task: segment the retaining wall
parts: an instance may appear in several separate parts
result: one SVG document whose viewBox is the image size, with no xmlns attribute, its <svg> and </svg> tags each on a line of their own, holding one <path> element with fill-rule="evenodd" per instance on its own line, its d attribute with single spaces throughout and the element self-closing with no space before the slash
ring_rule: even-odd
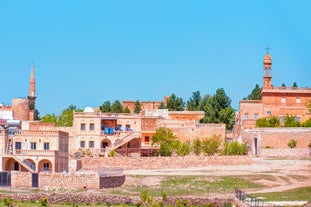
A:
<svg viewBox="0 0 311 207">
<path fill-rule="evenodd" d="M 259 151 L 259 155 L 263 157 L 309 157 L 311 154 L 311 149 L 309 148 L 292 148 L 294 149 L 288 148 L 283 148 L 273 149 L 261 148 Z"/>
</svg>

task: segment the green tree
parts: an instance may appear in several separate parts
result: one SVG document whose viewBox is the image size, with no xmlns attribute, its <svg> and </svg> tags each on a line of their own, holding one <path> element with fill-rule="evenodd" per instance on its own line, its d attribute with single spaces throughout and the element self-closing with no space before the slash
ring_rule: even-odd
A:
<svg viewBox="0 0 311 207">
<path fill-rule="evenodd" d="M 70 105 L 64 110 L 62 112 L 58 117 L 56 125 L 59 126 L 72 126 L 73 120 L 73 112 L 75 111 L 80 112 L 84 110 L 79 109 L 74 105 L 70 104 L 72 105 Z"/>
<path fill-rule="evenodd" d="M 282 83 L 281 87 L 282 85 L 282 87 L 286 87 L 285 83 Z"/>
<path fill-rule="evenodd" d="M 53 113 L 51 114 L 46 114 L 45 116 L 41 117 L 40 121 L 46 123 L 55 123 L 56 125 L 58 117 L 54 114 Z"/>
<path fill-rule="evenodd" d="M 202 148 L 202 144 L 200 139 L 198 138 L 197 138 L 193 141 L 192 150 L 194 153 L 194 154 L 199 155 L 201 154 Z"/>
<path fill-rule="evenodd" d="M 123 110 L 123 113 L 130 113 L 130 110 L 127 105 Z"/>
<path fill-rule="evenodd" d="M 112 111 L 111 106 L 111 105 L 110 101 L 105 101 L 100 107 L 101 112 L 106 113 L 111 112 Z"/>
<path fill-rule="evenodd" d="M 201 100 L 200 105 L 199 103 L 199 108 L 205 112 L 205 116 L 201 121 L 201 123 L 225 123 L 228 130 L 232 129 L 235 122 L 235 114 L 234 110 L 231 106 L 231 101 L 229 97 L 226 94 L 223 88 L 219 88 L 218 90 L 217 88 L 215 95 L 211 96 L 209 95 L 205 95 Z"/>
<path fill-rule="evenodd" d="M 256 120 L 256 127 L 260 128 L 267 127 L 278 127 L 280 126 L 280 122 L 279 118 L 273 115 L 272 116 L 266 117 L 261 118 Z"/>
<path fill-rule="evenodd" d="M 123 107 L 120 101 L 118 100 L 117 100 L 112 104 L 111 108 L 111 112 L 116 113 L 122 113 L 123 111 Z"/>
<path fill-rule="evenodd" d="M 171 130 L 163 127 L 162 127 L 158 129 L 157 128 L 156 132 L 152 138 L 152 145 L 157 144 L 161 145 L 160 146 L 160 149 L 159 154 L 160 152 L 161 156 L 171 156 L 173 152 L 176 148 L 178 144 L 178 140 Z"/>
<path fill-rule="evenodd" d="M 134 113 L 140 113 L 142 109 L 141 106 L 141 104 L 138 99 L 135 103 L 134 109 Z"/>
<path fill-rule="evenodd" d="M 306 101 L 306 106 L 310 114 L 311 112 L 311 98 Z"/>
<path fill-rule="evenodd" d="M 167 102 L 166 106 L 169 111 L 182 111 L 184 110 L 184 106 L 183 99 L 181 98 L 179 98 L 173 93 L 169 98 Z"/>
<path fill-rule="evenodd" d="M 177 144 L 177 150 L 176 152 L 178 156 L 184 156 L 189 154 L 191 150 L 190 146 L 186 143 L 185 143 L 178 141 Z"/>
<path fill-rule="evenodd" d="M 195 91 L 197 92 L 193 92 L 192 95 L 187 102 L 187 109 L 190 111 L 198 111 L 199 109 L 200 102 L 201 100 L 201 96 L 199 91 Z"/>
<path fill-rule="evenodd" d="M 35 108 L 34 111 L 34 120 L 40 120 L 40 114 L 39 110 Z"/>
<path fill-rule="evenodd" d="M 307 122 L 302 123 L 302 125 L 300 126 L 305 127 L 311 127 L 311 118 L 306 121 Z"/>
<path fill-rule="evenodd" d="M 166 107 L 164 103 L 165 102 L 161 102 L 159 106 L 158 105 L 158 109 L 166 109 Z"/>
<path fill-rule="evenodd" d="M 213 155 L 219 151 L 219 149 L 221 142 L 220 136 L 215 135 L 211 137 L 204 138 L 202 142 L 202 151 L 207 155 Z"/>
<path fill-rule="evenodd" d="M 251 94 L 248 95 L 247 100 L 261 100 L 261 90 L 258 84 L 256 84 L 254 89 L 252 90 Z"/>
<path fill-rule="evenodd" d="M 293 87 L 297 88 L 298 86 L 297 82 L 294 82 L 292 87 Z"/>
<path fill-rule="evenodd" d="M 298 127 L 300 126 L 300 122 L 299 122 L 295 120 L 295 116 L 291 115 L 286 115 L 285 118 L 284 123 L 284 127 Z"/>
</svg>

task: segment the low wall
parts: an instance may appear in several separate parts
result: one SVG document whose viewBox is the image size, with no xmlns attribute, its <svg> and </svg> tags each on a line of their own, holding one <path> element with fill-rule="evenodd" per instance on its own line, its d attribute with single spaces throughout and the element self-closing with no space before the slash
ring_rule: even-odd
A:
<svg viewBox="0 0 311 207">
<path fill-rule="evenodd" d="M 288 148 L 283 148 L 273 149 L 261 148 L 259 151 L 259 155 L 263 157 L 307 157 L 311 156 L 311 149 L 307 148 L 292 148 L 294 149 Z"/>
<path fill-rule="evenodd" d="M 252 158 L 249 156 L 187 156 L 183 157 L 111 157 L 89 158 L 82 158 L 81 161 L 82 168 L 86 170 L 97 170 L 101 167 L 121 167 L 125 170 L 144 169 L 154 169 L 177 168 L 202 167 L 212 165 L 243 165 L 252 163 Z"/>
<path fill-rule="evenodd" d="M 31 188 L 32 186 L 32 174 L 28 172 L 11 171 L 11 188 Z"/>
</svg>

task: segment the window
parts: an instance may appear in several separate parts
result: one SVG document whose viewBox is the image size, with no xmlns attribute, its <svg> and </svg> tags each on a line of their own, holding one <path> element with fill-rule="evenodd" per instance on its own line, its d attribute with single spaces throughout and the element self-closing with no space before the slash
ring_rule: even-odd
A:
<svg viewBox="0 0 311 207">
<path fill-rule="evenodd" d="M 286 103 L 286 98 L 281 98 L 281 103 Z"/>
<path fill-rule="evenodd" d="M 120 124 L 117 125 L 117 130 L 120 131 L 122 131 L 122 125 Z"/>
<path fill-rule="evenodd" d="M 15 149 L 17 150 L 21 150 L 21 142 L 15 142 Z"/>
<path fill-rule="evenodd" d="M 49 142 L 44 142 L 44 150 L 49 150 Z"/>
<path fill-rule="evenodd" d="M 94 130 L 94 123 L 91 123 L 89 126 L 89 130 Z"/>
<path fill-rule="evenodd" d="M 296 103 L 301 103 L 301 99 L 300 98 L 296 98 Z"/>
<path fill-rule="evenodd" d="M 80 148 L 85 148 L 85 141 L 81 141 L 80 144 Z"/>
<path fill-rule="evenodd" d="M 89 148 L 94 148 L 94 141 L 89 141 Z"/>
<path fill-rule="evenodd" d="M 300 122 L 300 117 L 297 117 L 296 115 L 295 120 L 295 121 Z"/>
<path fill-rule="evenodd" d="M 145 143 L 149 143 L 150 141 L 150 137 L 149 136 L 145 136 Z"/>
<path fill-rule="evenodd" d="M 254 119 L 257 120 L 258 118 L 258 114 L 256 112 L 254 115 Z"/>
<path fill-rule="evenodd" d="M 30 144 L 31 150 L 36 150 L 36 142 L 32 142 L 30 143 L 31 145 Z"/>
<path fill-rule="evenodd" d="M 85 130 L 85 123 L 82 123 L 80 126 L 80 130 Z"/>
<path fill-rule="evenodd" d="M 130 125 L 126 125 L 126 131 L 131 131 Z"/>
<path fill-rule="evenodd" d="M 244 114 L 243 120 L 248 120 L 249 119 L 249 115 L 248 114 Z"/>
<path fill-rule="evenodd" d="M 280 116 L 280 122 L 283 123 L 285 122 L 285 117 L 284 116 Z"/>
<path fill-rule="evenodd" d="M 267 111 L 267 114 L 270 115 L 273 113 L 271 111 Z"/>
<path fill-rule="evenodd" d="M 43 163 L 43 171 L 49 171 L 49 163 Z"/>
</svg>

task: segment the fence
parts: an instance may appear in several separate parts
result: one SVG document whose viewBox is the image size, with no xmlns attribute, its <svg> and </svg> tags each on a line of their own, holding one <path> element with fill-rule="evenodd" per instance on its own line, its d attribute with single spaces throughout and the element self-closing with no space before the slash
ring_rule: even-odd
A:
<svg viewBox="0 0 311 207">
<path fill-rule="evenodd" d="M 243 202 L 250 207 L 280 207 L 275 205 L 262 201 L 264 200 L 257 198 L 255 198 L 253 197 L 240 190 L 237 188 L 235 188 L 235 197 L 239 200 Z"/>
<path fill-rule="evenodd" d="M 6 186 L 10 186 L 11 184 L 11 173 L 9 172 L 0 172 L 0 185 L 1 187 Z"/>
</svg>

